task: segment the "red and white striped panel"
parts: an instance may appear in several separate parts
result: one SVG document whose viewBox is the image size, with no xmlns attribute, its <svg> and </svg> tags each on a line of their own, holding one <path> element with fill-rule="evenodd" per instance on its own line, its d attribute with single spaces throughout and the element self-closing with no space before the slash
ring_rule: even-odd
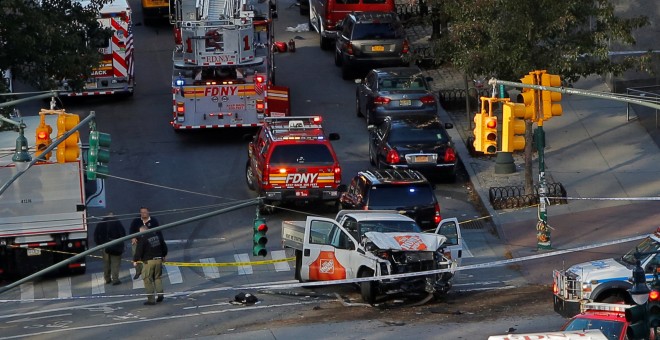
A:
<svg viewBox="0 0 660 340">
<path fill-rule="evenodd" d="M 226 128 L 230 128 L 253 127 L 257 127 L 260 125 L 255 123 L 249 124 L 228 124 L 206 125 L 202 125 L 188 126 L 180 124 L 172 123 L 173 128 L 176 129 L 184 130 L 199 129 L 207 129 Z"/>
<path fill-rule="evenodd" d="M 113 76 L 118 77 L 128 77 L 128 67 L 126 57 L 126 40 L 128 37 L 128 23 L 121 20 L 117 17 L 111 17 L 110 22 L 114 33 L 111 39 L 111 45 L 113 65 Z"/>
</svg>

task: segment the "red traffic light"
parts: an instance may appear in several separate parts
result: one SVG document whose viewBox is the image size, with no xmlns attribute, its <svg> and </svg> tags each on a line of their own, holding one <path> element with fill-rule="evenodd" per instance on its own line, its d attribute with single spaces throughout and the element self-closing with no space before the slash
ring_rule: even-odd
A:
<svg viewBox="0 0 660 340">
<path fill-rule="evenodd" d="M 651 290 L 649 294 L 649 301 L 659 301 L 660 299 L 660 291 L 655 290 Z"/>
<path fill-rule="evenodd" d="M 40 139 L 45 139 L 50 136 L 46 133 L 47 132 L 42 130 L 37 133 L 37 137 Z"/>
<path fill-rule="evenodd" d="M 257 225 L 257 230 L 260 232 L 267 232 L 268 230 L 268 228 L 266 224 L 264 223 Z"/>
<path fill-rule="evenodd" d="M 495 129 L 497 126 L 497 120 L 495 119 L 488 119 L 486 122 L 486 127 L 491 129 Z"/>
</svg>

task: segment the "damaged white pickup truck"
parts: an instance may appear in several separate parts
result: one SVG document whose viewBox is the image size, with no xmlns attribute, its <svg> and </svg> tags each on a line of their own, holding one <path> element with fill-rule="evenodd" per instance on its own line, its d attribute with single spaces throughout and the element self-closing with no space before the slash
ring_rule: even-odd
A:
<svg viewBox="0 0 660 340">
<path fill-rule="evenodd" d="M 400 274 L 414 274 L 404 277 L 372 280 L 359 283 L 363 300 L 373 304 L 378 296 L 399 293 L 428 293 L 438 296 L 446 293 L 451 287 L 451 280 L 462 255 L 462 241 L 459 224 L 456 218 L 445 219 L 437 227 L 434 233 L 426 233 L 410 218 L 393 211 L 341 210 L 335 219 L 312 216 L 307 217 L 306 221 L 282 221 L 282 241 L 285 248 L 295 249 L 296 264 L 295 277 L 301 282 L 339 280 Z M 417 273 L 436 269 L 451 269 L 447 272 L 427 275 L 413 275 Z"/>
</svg>

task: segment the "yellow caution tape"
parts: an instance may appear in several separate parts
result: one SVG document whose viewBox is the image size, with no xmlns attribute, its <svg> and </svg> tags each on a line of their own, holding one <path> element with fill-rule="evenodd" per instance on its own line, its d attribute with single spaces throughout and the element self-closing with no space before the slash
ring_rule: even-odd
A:
<svg viewBox="0 0 660 340">
<path fill-rule="evenodd" d="M 183 262 L 165 262 L 162 264 L 166 265 L 184 267 L 224 267 L 239 266 L 262 265 L 275 263 L 282 262 L 287 262 L 294 261 L 295 257 L 290 258 L 278 259 L 247 262 L 233 262 L 217 263 Z"/>
</svg>

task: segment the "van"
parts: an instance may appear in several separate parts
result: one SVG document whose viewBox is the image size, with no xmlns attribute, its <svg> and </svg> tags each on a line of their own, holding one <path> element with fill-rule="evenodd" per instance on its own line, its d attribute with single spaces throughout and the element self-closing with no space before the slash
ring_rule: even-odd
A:
<svg viewBox="0 0 660 340">
<path fill-rule="evenodd" d="M 304 10 L 304 5 L 309 1 L 309 17 L 310 25 L 319 33 L 321 49 L 328 50 L 332 48 L 336 33 L 337 28 L 348 14 L 354 12 L 395 12 L 395 0 L 301 0 L 301 14 Z"/>
</svg>

